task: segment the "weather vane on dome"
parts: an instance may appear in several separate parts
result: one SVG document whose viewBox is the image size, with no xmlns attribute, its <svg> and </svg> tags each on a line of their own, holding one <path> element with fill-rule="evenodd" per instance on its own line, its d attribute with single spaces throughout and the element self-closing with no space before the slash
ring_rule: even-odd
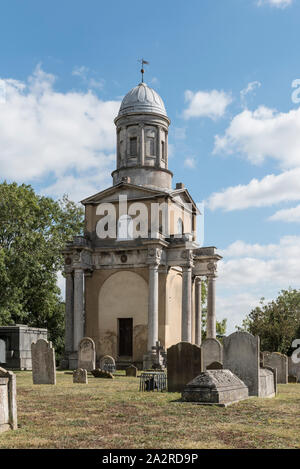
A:
<svg viewBox="0 0 300 469">
<path fill-rule="evenodd" d="M 142 66 L 141 70 L 142 78 L 142 84 L 144 81 L 144 65 L 148 65 L 149 63 L 149 62 L 145 60 L 143 58 L 138 61 L 139 62 L 140 62 Z"/>
</svg>

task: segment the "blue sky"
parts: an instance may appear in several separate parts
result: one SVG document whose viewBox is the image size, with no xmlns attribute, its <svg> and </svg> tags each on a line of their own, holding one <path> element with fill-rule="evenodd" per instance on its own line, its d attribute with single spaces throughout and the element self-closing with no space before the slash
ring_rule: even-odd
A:
<svg viewBox="0 0 300 469">
<path fill-rule="evenodd" d="M 171 152 L 169 166 L 174 173 L 174 181 L 184 182 L 197 202 L 205 201 L 205 245 L 216 245 L 224 256 L 219 271 L 217 306 L 219 318 L 228 317 L 230 332 L 256 304 L 262 296 L 272 300 L 281 288 L 299 287 L 300 277 L 300 150 L 300 112 L 297 91 L 300 85 L 299 41 L 300 0 L 225 0 L 153 1 L 149 3 L 137 1 L 56 1 L 48 2 L 11 0 L 1 7 L 2 23 L 0 33 L 1 54 L 0 89 L 0 178 L 29 183 L 41 193 L 57 197 L 67 191 L 76 201 L 110 185 L 110 175 L 115 159 L 115 139 L 113 121 L 123 95 L 140 81 L 138 58 L 143 57 L 150 61 L 144 80 L 159 92 L 165 103 L 171 122 L 169 140 Z"/>
</svg>

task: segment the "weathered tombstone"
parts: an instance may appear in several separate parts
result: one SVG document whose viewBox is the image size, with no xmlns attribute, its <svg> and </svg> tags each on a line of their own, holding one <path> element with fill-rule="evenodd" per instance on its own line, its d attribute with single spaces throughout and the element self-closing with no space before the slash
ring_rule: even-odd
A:
<svg viewBox="0 0 300 469">
<path fill-rule="evenodd" d="M 17 414 L 16 391 L 16 378 L 15 374 L 0 367 L 0 432 L 5 431 L 10 429 L 15 430 L 17 429 Z"/>
<path fill-rule="evenodd" d="M 204 340 L 201 346 L 203 357 L 203 362 L 204 370 L 206 370 L 208 365 L 209 365 L 214 362 L 217 362 L 222 363 L 223 361 L 223 349 L 222 345 L 217 339 L 209 338 Z"/>
<path fill-rule="evenodd" d="M 136 367 L 134 365 L 130 365 L 127 369 L 126 367 L 126 376 L 133 377 L 137 377 L 137 371 L 138 371 Z"/>
<path fill-rule="evenodd" d="M 92 370 L 92 374 L 95 378 L 99 378 L 114 379 L 114 378 L 113 374 L 108 371 L 107 371 L 100 369 L 99 369 Z"/>
<path fill-rule="evenodd" d="M 259 397 L 273 397 L 276 395 L 277 391 L 277 370 L 269 367 L 267 366 L 262 367 L 264 368 L 260 368 L 259 373 Z"/>
<path fill-rule="evenodd" d="M 272 353 L 268 352 L 263 352 L 263 360 L 264 366 L 267 366 L 277 370 L 277 383 L 283 384 L 287 384 L 288 382 L 288 357 L 285 355 L 275 352 Z"/>
<path fill-rule="evenodd" d="M 80 342 L 78 348 L 78 368 L 86 369 L 87 371 L 91 371 L 95 369 L 96 363 L 95 365 L 96 359 L 95 345 L 94 340 L 88 337 L 84 337 Z"/>
<path fill-rule="evenodd" d="M 205 370 L 219 370 L 223 369 L 223 367 L 222 363 L 215 361 L 217 362 L 213 362 L 205 368 L 207 369 Z"/>
<path fill-rule="evenodd" d="M 88 370 L 80 368 L 73 371 L 73 383 L 75 383 L 88 384 L 87 371 Z"/>
<path fill-rule="evenodd" d="M 300 382 L 300 361 L 298 362 L 297 362 L 300 358 L 299 354 L 298 356 L 291 355 L 293 356 L 288 357 L 288 371 L 289 375 L 292 375 L 297 377 L 297 382 Z"/>
<path fill-rule="evenodd" d="M 188 342 L 181 342 L 170 347 L 167 351 L 167 366 L 168 388 L 168 392 L 182 392 L 185 385 L 197 376 L 203 371 L 203 361 L 201 348 L 197 345 L 192 344 Z"/>
<path fill-rule="evenodd" d="M 32 370 L 33 384 L 56 384 L 56 376 L 55 353 L 54 348 L 52 348 L 52 343 L 40 338 L 37 342 L 31 345 L 32 359 Z"/>
<path fill-rule="evenodd" d="M 254 337 L 251 333 L 238 331 L 223 339 L 223 368 L 228 369 L 242 380 L 246 385 L 248 387 L 250 396 L 259 396 L 260 347 L 259 337 Z"/>
<path fill-rule="evenodd" d="M 236 376 L 229 370 L 211 370 L 202 373 L 195 378 L 185 386 L 182 395 L 182 401 L 197 402 L 198 404 L 209 405 L 227 406 L 231 404 L 248 398 L 249 396 L 247 386 Z"/>
<path fill-rule="evenodd" d="M 6 342 L 2 339 L 0 339 L 0 364 L 6 364 Z"/>
<path fill-rule="evenodd" d="M 114 358 L 108 355 L 104 355 L 100 360 L 100 369 L 111 372 L 114 372 L 116 368 L 115 362 Z"/>
</svg>

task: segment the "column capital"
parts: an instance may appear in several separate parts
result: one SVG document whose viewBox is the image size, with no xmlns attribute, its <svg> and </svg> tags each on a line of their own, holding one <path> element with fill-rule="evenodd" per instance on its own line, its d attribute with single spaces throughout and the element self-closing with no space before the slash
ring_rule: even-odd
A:
<svg viewBox="0 0 300 469">
<path fill-rule="evenodd" d="M 154 266 L 158 267 L 160 263 L 162 255 L 162 248 L 152 247 L 148 249 L 147 263 L 148 263 L 150 267 L 153 266 Z"/>
<path fill-rule="evenodd" d="M 216 278 L 217 276 L 217 263 L 215 262 L 209 262 L 207 265 L 208 273 L 206 274 L 207 278 Z"/>
</svg>

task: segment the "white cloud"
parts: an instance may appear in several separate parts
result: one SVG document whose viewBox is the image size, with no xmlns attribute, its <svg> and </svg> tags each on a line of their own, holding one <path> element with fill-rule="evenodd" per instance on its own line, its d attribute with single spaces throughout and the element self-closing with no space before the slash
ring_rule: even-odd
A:
<svg viewBox="0 0 300 469">
<path fill-rule="evenodd" d="M 293 3 L 293 0 L 258 0 L 257 3 L 258 6 L 269 5 L 269 6 L 283 9 L 289 6 Z"/>
<path fill-rule="evenodd" d="M 248 245 L 239 241 L 230 246 L 224 251 L 225 255 L 224 260 L 220 262 L 219 273 L 219 282 L 222 286 L 239 288 L 244 285 L 254 285 L 262 289 L 267 285 L 280 288 L 288 287 L 290 285 L 299 285 L 300 271 L 300 265 L 299 261 L 300 255 L 300 236 L 286 236 L 281 238 L 279 244 L 275 245 Z M 235 256 L 229 256 L 233 252 Z M 240 251 L 239 256 L 235 255 Z M 237 245 L 239 249 L 236 251 Z"/>
<path fill-rule="evenodd" d="M 86 184 L 91 178 L 91 173 L 107 173 L 112 167 L 112 156 L 115 146 L 115 131 L 113 120 L 117 113 L 120 105 L 120 101 L 102 101 L 93 92 L 70 92 L 62 93 L 54 90 L 55 76 L 47 74 L 38 66 L 26 83 L 10 79 L 0 80 L 5 89 L 5 98 L 4 103 L 0 104 L 0 139 L 1 143 L 0 162 L 0 177 L 19 182 L 29 182 L 38 181 L 42 186 L 49 185 L 48 179 L 54 180 L 52 190 L 67 187 L 72 178 L 80 174 L 76 184 Z M 99 186 L 94 182 L 94 191 L 99 190 Z"/>
<path fill-rule="evenodd" d="M 300 108 L 285 113 L 276 111 L 260 105 L 255 111 L 245 110 L 234 117 L 231 122 L 224 135 L 215 137 L 215 144 L 214 153 L 228 153 L 226 154 L 238 153 L 245 156 L 254 164 L 259 164 L 269 157 L 278 161 L 281 167 L 286 168 L 291 168 L 300 166 Z"/>
<path fill-rule="evenodd" d="M 277 175 L 266 175 L 262 180 L 252 179 L 249 184 L 233 186 L 211 195 L 208 200 L 208 206 L 211 210 L 222 209 L 226 211 L 239 210 L 251 207 L 257 207 L 270 206 L 276 203 L 291 201 L 300 200 L 300 167 Z"/>
<path fill-rule="evenodd" d="M 208 117 L 212 119 L 216 119 L 222 117 L 225 113 L 228 106 L 232 101 L 231 94 L 223 91 L 214 90 L 207 92 L 199 91 L 194 93 L 188 89 L 185 93 L 185 100 L 188 104 L 188 108 L 184 110 L 183 115 L 184 118 L 187 119 L 194 117 Z"/>
<path fill-rule="evenodd" d="M 228 317 L 231 332 L 235 325 L 240 325 L 247 314 L 258 304 L 261 297 L 270 298 L 275 298 L 281 289 L 286 289 L 290 286 L 299 289 L 300 267 L 299 259 L 300 255 L 300 236 L 286 236 L 281 238 L 277 244 L 249 244 L 240 240 L 236 241 L 221 252 L 223 259 L 219 264 L 219 271 L 217 283 L 217 304 L 218 318 Z"/>
<path fill-rule="evenodd" d="M 190 169 L 192 169 L 196 167 L 196 162 L 195 158 L 189 157 L 191 158 L 186 158 L 184 162 L 184 166 Z"/>
<path fill-rule="evenodd" d="M 252 93 L 255 94 L 255 91 L 256 89 L 261 87 L 261 83 L 258 81 L 254 81 L 249 83 L 248 83 L 247 87 L 240 91 L 241 102 L 242 102 L 243 107 L 247 107 L 246 98 L 247 95 Z"/>
<path fill-rule="evenodd" d="M 300 222 L 300 205 L 297 206 L 292 208 L 286 209 L 282 209 L 278 211 L 268 219 L 271 221 L 275 221 L 292 222 Z"/>
<path fill-rule="evenodd" d="M 82 80 L 89 88 L 94 89 L 103 89 L 105 83 L 105 79 L 97 79 L 89 77 L 91 73 L 91 71 L 88 67 L 84 66 L 78 66 L 73 69 L 72 74 L 72 75 L 80 77 Z"/>
</svg>

